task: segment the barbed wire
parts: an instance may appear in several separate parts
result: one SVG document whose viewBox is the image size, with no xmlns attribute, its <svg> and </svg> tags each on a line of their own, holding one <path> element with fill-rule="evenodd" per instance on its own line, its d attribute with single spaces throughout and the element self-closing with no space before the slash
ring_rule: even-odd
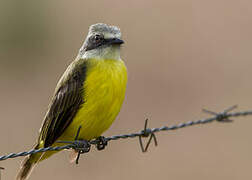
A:
<svg viewBox="0 0 252 180">
<path fill-rule="evenodd" d="M 64 143 L 68 145 L 66 145 L 53 147 L 49 147 L 37 149 L 33 149 L 33 150 L 16 153 L 11 153 L 7 155 L 0 156 L 0 161 L 6 160 L 6 159 L 19 157 L 37 153 L 42 153 L 48 151 L 59 151 L 65 149 L 73 149 L 78 152 L 78 156 L 76 160 L 76 164 L 78 164 L 78 161 L 81 154 L 89 152 L 91 145 L 95 145 L 98 150 L 102 150 L 106 147 L 108 142 L 113 140 L 132 138 L 139 137 L 139 142 L 142 152 L 146 152 L 148 150 L 149 146 L 153 139 L 156 147 L 157 145 L 157 139 L 155 133 L 163 131 L 177 130 L 178 129 L 195 125 L 204 124 L 210 123 L 215 121 L 220 122 L 233 122 L 229 117 L 234 117 L 252 115 L 252 111 L 236 112 L 229 112 L 233 110 L 238 107 L 236 105 L 227 109 L 222 112 L 218 113 L 204 109 L 203 108 L 203 112 L 207 113 L 213 116 L 209 118 L 181 123 L 177 125 L 168 126 L 164 126 L 159 128 L 147 128 L 148 122 L 147 118 L 145 122 L 144 129 L 139 132 L 135 133 L 125 134 L 108 137 L 104 137 L 102 136 L 96 139 L 90 141 L 82 140 L 78 140 L 79 133 L 81 129 L 81 125 L 79 128 L 76 135 L 74 141 L 58 141 L 58 143 Z M 143 143 L 142 138 L 146 138 L 149 137 L 149 139 L 145 147 L 144 147 Z"/>
</svg>

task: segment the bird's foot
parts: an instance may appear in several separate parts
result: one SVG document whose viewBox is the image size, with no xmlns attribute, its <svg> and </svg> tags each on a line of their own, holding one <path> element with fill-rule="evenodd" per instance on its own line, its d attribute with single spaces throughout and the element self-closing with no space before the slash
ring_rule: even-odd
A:
<svg viewBox="0 0 252 180">
<path fill-rule="evenodd" d="M 73 149 L 79 152 L 81 153 L 79 154 L 88 153 L 90 151 L 91 143 L 90 145 L 89 141 L 85 140 L 76 140 L 72 142 L 73 146 Z"/>
<path fill-rule="evenodd" d="M 107 147 L 108 142 L 104 136 L 101 136 L 96 139 L 97 143 L 96 146 L 97 150 L 100 150 L 98 151 L 105 149 L 106 145 Z"/>
<path fill-rule="evenodd" d="M 79 160 L 81 154 L 88 153 L 90 151 L 91 143 L 90 145 L 89 141 L 85 140 L 76 140 L 73 142 L 74 148 L 73 148 L 78 154 L 76 160 L 76 164 L 78 164 Z"/>
</svg>

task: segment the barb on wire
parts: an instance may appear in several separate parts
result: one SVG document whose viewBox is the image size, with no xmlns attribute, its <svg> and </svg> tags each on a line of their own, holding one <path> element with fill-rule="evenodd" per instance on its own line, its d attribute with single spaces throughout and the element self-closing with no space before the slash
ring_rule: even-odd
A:
<svg viewBox="0 0 252 180">
<path fill-rule="evenodd" d="M 232 111 L 237 108 L 239 107 L 237 105 L 233 105 L 235 106 L 232 106 L 228 108 L 221 113 L 217 113 L 206 109 L 203 109 L 203 113 L 204 112 L 208 114 L 216 116 L 216 120 L 220 122 L 230 122 L 234 121 L 228 118 L 230 117 L 227 117 L 227 113 L 231 112 Z"/>
<path fill-rule="evenodd" d="M 133 138 L 138 137 L 140 145 L 142 152 L 146 152 L 153 138 L 156 147 L 157 145 L 157 139 L 155 133 L 163 131 L 177 130 L 178 129 L 195 125 L 210 123 L 215 121 L 220 122 L 231 122 L 230 117 L 234 117 L 252 115 L 252 111 L 236 112 L 232 113 L 231 111 L 238 107 L 237 106 L 233 106 L 220 113 L 218 113 L 204 109 L 203 111 L 213 116 L 213 117 L 208 118 L 195 121 L 191 121 L 171 126 L 165 126 L 158 128 L 147 128 L 148 123 L 148 119 L 145 120 L 144 130 L 136 133 L 117 135 L 109 137 L 104 137 L 102 136 L 96 139 L 89 141 L 78 139 L 79 134 L 81 129 L 81 125 L 79 128 L 75 137 L 74 141 L 60 141 L 57 143 L 63 143 L 68 145 L 53 147 L 49 147 L 38 149 L 34 149 L 26 152 L 14 153 L 9 154 L 4 156 L 0 156 L 0 161 L 5 160 L 10 158 L 14 158 L 22 156 L 49 151 L 59 151 L 65 149 L 73 149 L 78 152 L 78 156 L 76 160 L 76 164 L 78 164 L 78 161 L 81 154 L 89 152 L 91 145 L 95 145 L 98 150 L 103 150 L 109 141 L 121 139 Z M 149 137 L 149 138 L 145 147 L 144 148 L 142 138 L 147 138 L 145 137 Z"/>
<path fill-rule="evenodd" d="M 142 132 L 143 135 L 139 136 L 139 142 L 142 152 L 147 152 L 149 146 L 152 140 L 153 138 L 154 140 L 155 146 L 157 146 L 158 145 L 156 136 L 155 136 L 154 132 L 150 131 L 152 130 L 148 128 L 147 130 L 148 120 L 147 118 L 145 121 L 144 131 L 143 129 Z M 142 137 L 146 138 L 149 137 L 149 141 L 148 139 L 146 146 L 145 147 L 143 146 Z M 150 134 L 150 138 L 149 136 Z"/>
</svg>

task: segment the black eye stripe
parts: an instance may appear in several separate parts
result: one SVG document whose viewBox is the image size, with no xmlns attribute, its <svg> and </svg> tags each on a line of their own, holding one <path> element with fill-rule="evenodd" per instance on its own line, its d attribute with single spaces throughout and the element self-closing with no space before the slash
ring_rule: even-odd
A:
<svg viewBox="0 0 252 180">
<path fill-rule="evenodd" d="M 86 51 L 94 49 L 107 43 L 106 42 L 106 41 L 102 35 L 100 35 L 96 34 L 96 35 L 90 37 L 87 44 L 85 48 Z"/>
<path fill-rule="evenodd" d="M 120 45 L 124 43 L 121 39 L 117 38 L 111 38 L 105 39 L 103 35 L 95 34 L 97 35 L 94 35 L 90 37 L 89 38 L 85 45 L 84 50 L 86 50 L 86 51 L 94 49 L 104 45 L 110 46 L 108 45 Z"/>
</svg>

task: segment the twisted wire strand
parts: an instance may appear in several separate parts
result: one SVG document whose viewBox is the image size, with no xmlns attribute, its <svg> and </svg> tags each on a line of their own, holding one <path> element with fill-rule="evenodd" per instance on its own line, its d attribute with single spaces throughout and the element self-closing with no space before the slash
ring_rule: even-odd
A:
<svg viewBox="0 0 252 180">
<path fill-rule="evenodd" d="M 174 130 L 195 125 L 206 124 L 216 121 L 221 122 L 230 122 L 230 117 L 235 117 L 252 115 L 252 111 L 236 112 L 232 113 L 228 111 L 234 110 L 233 109 L 237 106 L 231 106 L 233 107 L 229 108 L 221 113 L 216 113 L 211 111 L 205 110 L 204 111 L 214 116 L 209 118 L 181 123 L 177 125 L 168 126 L 164 126 L 159 128 L 147 128 L 147 121 L 146 121 L 144 130 L 139 131 L 141 132 L 134 133 L 117 135 L 109 137 L 105 137 L 104 140 L 107 142 L 122 139 L 134 138 L 139 137 L 140 144 L 143 152 L 146 152 L 151 141 L 152 137 L 154 137 L 155 143 L 155 145 L 157 145 L 156 138 L 154 134 L 158 132 Z M 69 144 L 61 146 L 53 147 L 49 147 L 37 149 L 33 149 L 33 150 L 16 153 L 11 153 L 7 155 L 3 156 L 0 156 L 0 161 L 6 160 L 10 158 L 14 158 L 22 156 L 26 156 L 32 154 L 44 152 L 49 151 L 57 151 L 65 149 L 75 149 L 80 151 L 84 148 L 88 148 L 87 145 L 97 145 L 101 142 L 97 139 L 85 143 L 81 143 L 81 141 L 77 140 L 76 140 L 72 142 L 68 142 Z M 151 135 L 150 139 L 146 147 L 144 148 L 142 144 L 141 137 L 148 137 Z M 85 151 L 84 153 L 88 152 L 89 151 Z"/>
</svg>

